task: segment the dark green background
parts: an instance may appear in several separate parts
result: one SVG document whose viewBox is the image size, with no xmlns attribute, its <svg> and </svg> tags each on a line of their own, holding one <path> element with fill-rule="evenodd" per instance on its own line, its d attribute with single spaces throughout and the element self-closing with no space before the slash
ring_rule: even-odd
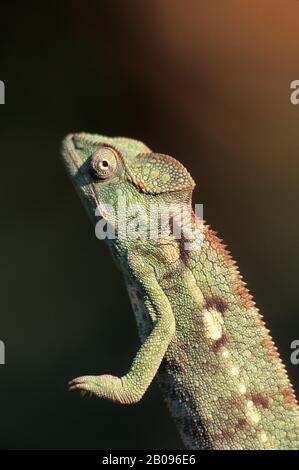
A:
<svg viewBox="0 0 299 470">
<path fill-rule="evenodd" d="M 1 2 L 0 39 L 0 78 L 6 84 L 6 104 L 0 107 L 1 206 L 1 304 L 0 337 L 6 344 L 6 366 L 0 366 L 0 448 L 5 449 L 180 449 L 181 443 L 156 385 L 152 385 L 140 404 L 132 406 L 120 406 L 93 398 L 82 400 L 78 394 L 67 392 L 67 381 L 79 375 L 105 373 L 121 374 L 126 372 L 139 344 L 136 327 L 121 275 L 114 266 L 105 245 L 96 240 L 93 229 L 66 175 L 59 154 L 60 141 L 67 132 L 85 131 L 134 137 L 143 140 L 156 151 L 172 154 L 186 165 L 197 182 L 194 201 L 204 203 L 204 216 L 225 240 L 237 261 L 265 317 L 295 385 L 299 388 L 298 367 L 290 365 L 290 342 L 298 337 L 298 292 L 299 108 L 290 104 L 289 82 L 299 78 L 298 52 L 298 2 L 273 0 L 237 2 L 173 1 L 77 1 Z"/>
</svg>

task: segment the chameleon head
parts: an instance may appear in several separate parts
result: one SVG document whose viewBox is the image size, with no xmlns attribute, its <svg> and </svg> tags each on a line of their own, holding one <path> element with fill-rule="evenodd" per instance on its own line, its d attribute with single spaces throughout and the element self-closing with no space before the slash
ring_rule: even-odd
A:
<svg viewBox="0 0 299 470">
<path fill-rule="evenodd" d="M 84 133 L 69 134 L 63 141 L 62 152 L 67 169 L 82 200 L 91 216 L 100 216 L 115 226 L 115 218 L 117 213 L 119 218 L 120 203 L 125 204 L 126 208 L 138 205 L 144 208 L 147 213 L 152 204 L 162 203 L 167 204 L 175 202 L 190 202 L 192 191 L 194 187 L 194 182 L 185 168 L 173 158 L 166 155 L 153 153 L 144 143 L 132 139 L 117 137 L 113 138 L 104 136 Z"/>
</svg>

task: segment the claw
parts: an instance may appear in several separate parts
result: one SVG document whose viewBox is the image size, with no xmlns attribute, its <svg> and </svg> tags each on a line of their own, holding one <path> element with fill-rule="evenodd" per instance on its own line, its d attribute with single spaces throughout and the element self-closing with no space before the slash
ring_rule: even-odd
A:
<svg viewBox="0 0 299 470">
<path fill-rule="evenodd" d="M 69 390 L 76 390 L 80 391 L 82 396 L 85 396 L 86 394 L 95 395 L 99 397 L 106 398 L 106 397 L 110 398 L 111 394 L 111 389 L 114 394 L 114 387 L 120 380 L 119 378 L 107 375 L 102 375 L 100 376 L 82 376 L 69 381 Z"/>
<path fill-rule="evenodd" d="M 84 383 L 84 382 L 88 381 L 88 376 L 81 376 L 71 380 L 68 384 L 71 386 Z"/>
<path fill-rule="evenodd" d="M 94 384 L 93 381 L 94 377 L 90 376 L 82 376 L 72 380 L 68 383 L 70 391 L 75 390 L 81 391 L 80 392 L 81 396 L 89 395 L 90 397 L 93 393 Z"/>
</svg>

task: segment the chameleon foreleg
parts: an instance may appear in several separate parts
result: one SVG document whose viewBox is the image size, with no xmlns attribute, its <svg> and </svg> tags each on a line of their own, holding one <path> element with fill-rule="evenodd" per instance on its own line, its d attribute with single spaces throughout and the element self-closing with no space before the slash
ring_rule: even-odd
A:
<svg viewBox="0 0 299 470">
<path fill-rule="evenodd" d="M 132 273 L 137 279 L 149 301 L 156 317 L 152 331 L 140 348 L 135 357 L 128 373 L 121 378 L 109 375 L 91 376 L 83 376 L 75 379 L 70 382 L 70 389 L 76 389 L 93 393 L 99 397 L 107 399 L 124 404 L 129 404 L 138 402 L 142 397 L 155 376 L 170 342 L 174 336 L 175 332 L 175 320 L 171 306 L 166 296 L 158 284 L 154 270 L 149 264 L 144 263 L 142 257 L 134 255 L 134 259 L 129 260 Z"/>
</svg>

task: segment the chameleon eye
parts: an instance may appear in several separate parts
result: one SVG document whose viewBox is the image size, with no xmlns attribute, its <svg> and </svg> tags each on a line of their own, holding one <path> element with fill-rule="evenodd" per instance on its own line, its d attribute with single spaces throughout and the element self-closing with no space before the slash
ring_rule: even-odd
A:
<svg viewBox="0 0 299 470">
<path fill-rule="evenodd" d="M 91 168 L 92 173 L 95 178 L 103 180 L 110 178 L 115 175 L 117 168 L 117 155 L 113 148 L 103 146 L 97 150 L 92 154 L 90 162 Z"/>
</svg>

